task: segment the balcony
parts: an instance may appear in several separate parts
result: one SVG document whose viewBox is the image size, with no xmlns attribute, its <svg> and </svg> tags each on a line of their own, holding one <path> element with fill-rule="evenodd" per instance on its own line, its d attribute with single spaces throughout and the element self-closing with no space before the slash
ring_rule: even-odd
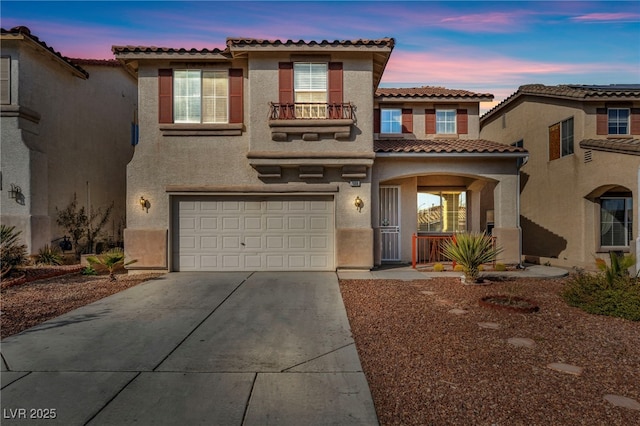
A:
<svg viewBox="0 0 640 426">
<path fill-rule="evenodd" d="M 317 141 L 324 135 L 336 140 L 348 140 L 351 136 L 351 128 L 355 123 L 355 106 L 350 103 L 335 104 L 323 103 L 299 103 L 289 104 L 271 103 L 269 121 L 273 141 L 288 141 L 290 137 L 300 137 L 306 141 Z"/>
</svg>

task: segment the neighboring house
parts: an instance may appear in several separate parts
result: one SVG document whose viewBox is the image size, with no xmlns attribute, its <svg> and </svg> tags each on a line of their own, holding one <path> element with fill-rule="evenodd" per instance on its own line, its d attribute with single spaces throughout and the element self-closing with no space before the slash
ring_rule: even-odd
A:
<svg viewBox="0 0 640 426">
<path fill-rule="evenodd" d="M 394 44 L 394 39 L 306 42 L 228 38 L 225 49 L 182 49 L 129 46 L 113 46 L 115 57 L 138 76 L 140 140 L 128 169 L 126 255 L 137 260 L 130 270 L 304 270 L 369 269 L 384 261 L 411 261 L 411 235 L 418 231 L 418 197 L 422 192 L 435 194 L 447 213 L 438 231 L 451 234 L 462 210 L 467 217 L 465 228 L 480 231 L 494 225 L 493 233 L 505 248 L 504 261 L 520 263 L 520 239 L 518 205 L 518 165 L 527 155 L 522 148 L 506 146 L 479 139 L 479 101 L 491 99 L 490 95 L 440 89 L 377 89 Z"/>
<path fill-rule="evenodd" d="M 573 85 L 548 86 L 535 84 L 522 86 L 504 101 L 480 118 L 481 136 L 509 145 L 524 146 L 529 153 L 529 160 L 521 168 L 521 221 L 523 232 L 523 253 L 531 261 L 567 266 L 593 267 L 595 256 L 608 258 L 608 251 L 634 252 L 640 239 L 638 231 L 638 188 L 640 176 L 640 85 L 607 85 L 603 86 Z"/>
<path fill-rule="evenodd" d="M 25 27 L 17 27 L 10 30 L 1 29 L 0 76 L 1 100 L 0 104 L 1 130 L 1 182 L 2 202 L 1 223 L 20 230 L 30 253 L 37 253 L 45 244 L 49 244 L 64 236 L 64 231 L 56 225 L 56 207 L 63 210 L 77 193 L 78 204 L 89 209 L 105 209 L 114 201 L 114 207 L 111 219 L 104 228 L 104 237 L 117 240 L 119 230 L 124 223 L 126 180 L 126 165 L 133 153 L 130 134 L 137 107 L 137 84 L 134 76 L 130 75 L 116 60 L 74 60 L 64 57 L 41 41 Z"/>
</svg>

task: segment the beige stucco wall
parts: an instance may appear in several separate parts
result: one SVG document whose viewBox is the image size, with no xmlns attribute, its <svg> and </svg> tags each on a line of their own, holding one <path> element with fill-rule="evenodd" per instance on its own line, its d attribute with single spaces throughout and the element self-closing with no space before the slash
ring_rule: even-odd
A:
<svg viewBox="0 0 640 426">
<path fill-rule="evenodd" d="M 126 177 L 125 168 L 133 152 L 130 142 L 130 128 L 137 102 L 136 81 L 121 67 L 87 65 L 83 68 L 91 74 L 88 79 L 79 78 L 66 66 L 27 42 L 3 40 L 2 55 L 11 56 L 12 105 L 2 107 L 2 224 L 15 225 L 20 229 L 31 254 L 37 252 L 41 247 L 65 234 L 56 224 L 56 207 L 61 209 L 67 206 L 76 192 L 80 206 L 107 207 L 113 200 L 114 208 L 110 221 L 104 229 L 104 236 L 117 240 L 118 227 L 124 222 Z M 11 183 L 21 186 L 24 197 L 23 206 L 8 199 L 7 192 Z M 20 118 L 11 116 L 19 108 L 29 112 Z"/>
<path fill-rule="evenodd" d="M 330 61 L 343 61 L 344 85 L 344 101 L 357 105 L 358 117 L 348 140 L 337 140 L 325 137 L 317 141 L 307 141 L 297 138 L 284 142 L 274 141 L 268 123 L 270 102 L 278 102 L 278 62 L 291 60 L 289 53 L 250 53 L 248 59 L 236 60 L 217 64 L 223 68 L 242 68 L 244 79 L 244 128 L 240 136 L 164 136 L 158 121 L 158 68 L 179 68 L 168 60 L 141 61 L 138 72 L 139 96 L 140 142 L 127 169 L 127 229 L 153 233 L 168 230 L 169 242 L 163 246 L 145 247 L 137 241 L 126 245 L 131 258 L 156 259 L 160 256 L 149 256 L 149 250 L 167 250 L 171 245 L 171 196 L 186 193 L 211 194 L 230 193 L 240 197 L 257 191 L 268 194 L 271 187 L 274 192 L 282 191 L 282 185 L 290 187 L 291 194 L 303 194 L 309 190 L 329 184 L 338 189 L 327 193 L 334 197 L 336 235 L 336 264 L 338 268 L 368 268 L 373 267 L 371 215 L 371 191 L 370 170 L 360 181 L 361 187 L 351 187 L 348 179 L 342 177 L 342 165 L 365 161 L 358 157 L 363 153 L 373 156 L 372 137 L 373 84 L 371 54 L 354 54 L 330 53 Z M 281 178 L 260 178 L 247 155 L 267 152 L 270 163 L 282 167 Z M 299 166 L 306 164 L 325 165 L 322 178 L 299 178 Z M 157 267 L 140 261 L 130 266 L 130 270 Z M 357 195 L 365 202 L 363 210 L 358 212 L 353 203 Z M 141 196 L 150 201 L 149 210 L 143 210 L 138 202 Z M 145 234 L 132 232 L 127 234 L 132 238 Z M 337 153 L 343 156 L 337 159 L 329 153 Z M 319 159 L 309 159 L 309 154 L 316 155 Z M 291 154 L 300 153 L 300 159 Z M 137 246 L 140 256 L 133 250 Z M 351 153 L 357 160 L 349 159 Z M 169 258 L 167 268 L 173 263 Z"/>
<path fill-rule="evenodd" d="M 599 247 L 599 204 L 590 194 L 601 192 L 597 189 L 611 186 L 621 186 L 631 190 L 635 202 L 638 196 L 637 170 L 640 163 L 638 156 L 591 150 L 592 161 L 585 161 L 586 151 L 578 145 L 582 139 L 601 139 L 607 136 L 596 136 L 596 109 L 605 107 L 605 102 L 593 102 L 585 106 L 577 101 L 547 100 L 537 103 L 530 99 L 526 102 L 516 102 L 504 111 L 504 119 L 500 113 L 482 125 L 481 137 L 507 144 L 522 140 L 529 153 L 528 162 L 522 167 L 521 180 L 521 207 L 524 254 L 531 260 L 566 266 L 593 267 L 593 255 L 606 255 Z M 574 117 L 574 154 L 550 161 L 548 151 L 548 127 L 570 117 Z M 638 235 L 638 212 L 635 208 L 633 217 L 634 236 Z M 634 102 L 634 108 L 640 107 L 640 102 Z"/>
</svg>

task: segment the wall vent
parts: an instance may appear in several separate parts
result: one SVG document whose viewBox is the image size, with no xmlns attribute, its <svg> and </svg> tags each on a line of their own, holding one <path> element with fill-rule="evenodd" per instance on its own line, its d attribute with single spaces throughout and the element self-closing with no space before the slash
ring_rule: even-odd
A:
<svg viewBox="0 0 640 426">
<path fill-rule="evenodd" d="M 586 150 L 584 153 L 584 163 L 588 163 L 592 161 L 592 150 Z"/>
</svg>

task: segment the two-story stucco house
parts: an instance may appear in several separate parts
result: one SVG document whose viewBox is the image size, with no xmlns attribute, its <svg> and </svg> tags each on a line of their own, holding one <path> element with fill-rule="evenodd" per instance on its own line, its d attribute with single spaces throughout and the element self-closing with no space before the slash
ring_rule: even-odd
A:
<svg viewBox="0 0 640 426">
<path fill-rule="evenodd" d="M 479 139 L 479 102 L 492 96 L 440 89 L 378 89 L 381 78 L 394 46 L 394 39 L 305 42 L 228 38 L 224 49 L 197 49 L 113 46 L 115 57 L 138 76 L 140 140 L 127 172 L 127 225 L 124 244 L 127 256 L 138 260 L 130 270 L 190 271 L 195 270 L 334 270 L 342 268 L 369 269 L 384 261 L 411 261 L 411 236 L 419 231 L 418 202 L 420 194 L 431 194 L 443 205 L 448 224 L 427 231 L 447 233 L 463 229 L 483 231 L 491 221 L 493 234 L 504 248 L 503 259 L 511 264 L 520 262 L 520 238 L 518 206 L 518 166 L 527 151 Z M 465 215 L 460 215 L 458 205 L 464 205 Z"/>
<path fill-rule="evenodd" d="M 535 84 L 523 86 L 480 119 L 481 136 L 506 144 L 524 146 L 529 153 L 529 160 L 521 167 L 521 224 L 523 232 L 523 254 L 533 261 L 568 266 L 593 267 L 594 256 L 608 258 L 608 251 L 634 252 L 640 238 L 638 230 L 638 211 L 640 167 L 640 85 L 607 85 L 603 86 L 571 85 L 549 86 Z"/>
<path fill-rule="evenodd" d="M 0 35 L 1 50 L 0 54 L 1 182 L 1 224 L 17 227 L 30 253 L 37 253 L 39 249 L 64 235 L 64 231 L 56 225 L 56 208 L 63 209 L 71 202 L 75 193 L 78 199 L 78 204 L 87 208 L 105 208 L 114 203 L 113 213 L 109 222 L 103 229 L 107 238 L 117 239 L 118 228 L 122 228 L 126 185 L 126 166 L 133 153 L 130 127 L 137 110 L 137 80 L 116 60 L 72 60 L 64 57 L 40 40 L 25 27 L 17 27 L 9 30 L 2 29 Z"/>
</svg>

